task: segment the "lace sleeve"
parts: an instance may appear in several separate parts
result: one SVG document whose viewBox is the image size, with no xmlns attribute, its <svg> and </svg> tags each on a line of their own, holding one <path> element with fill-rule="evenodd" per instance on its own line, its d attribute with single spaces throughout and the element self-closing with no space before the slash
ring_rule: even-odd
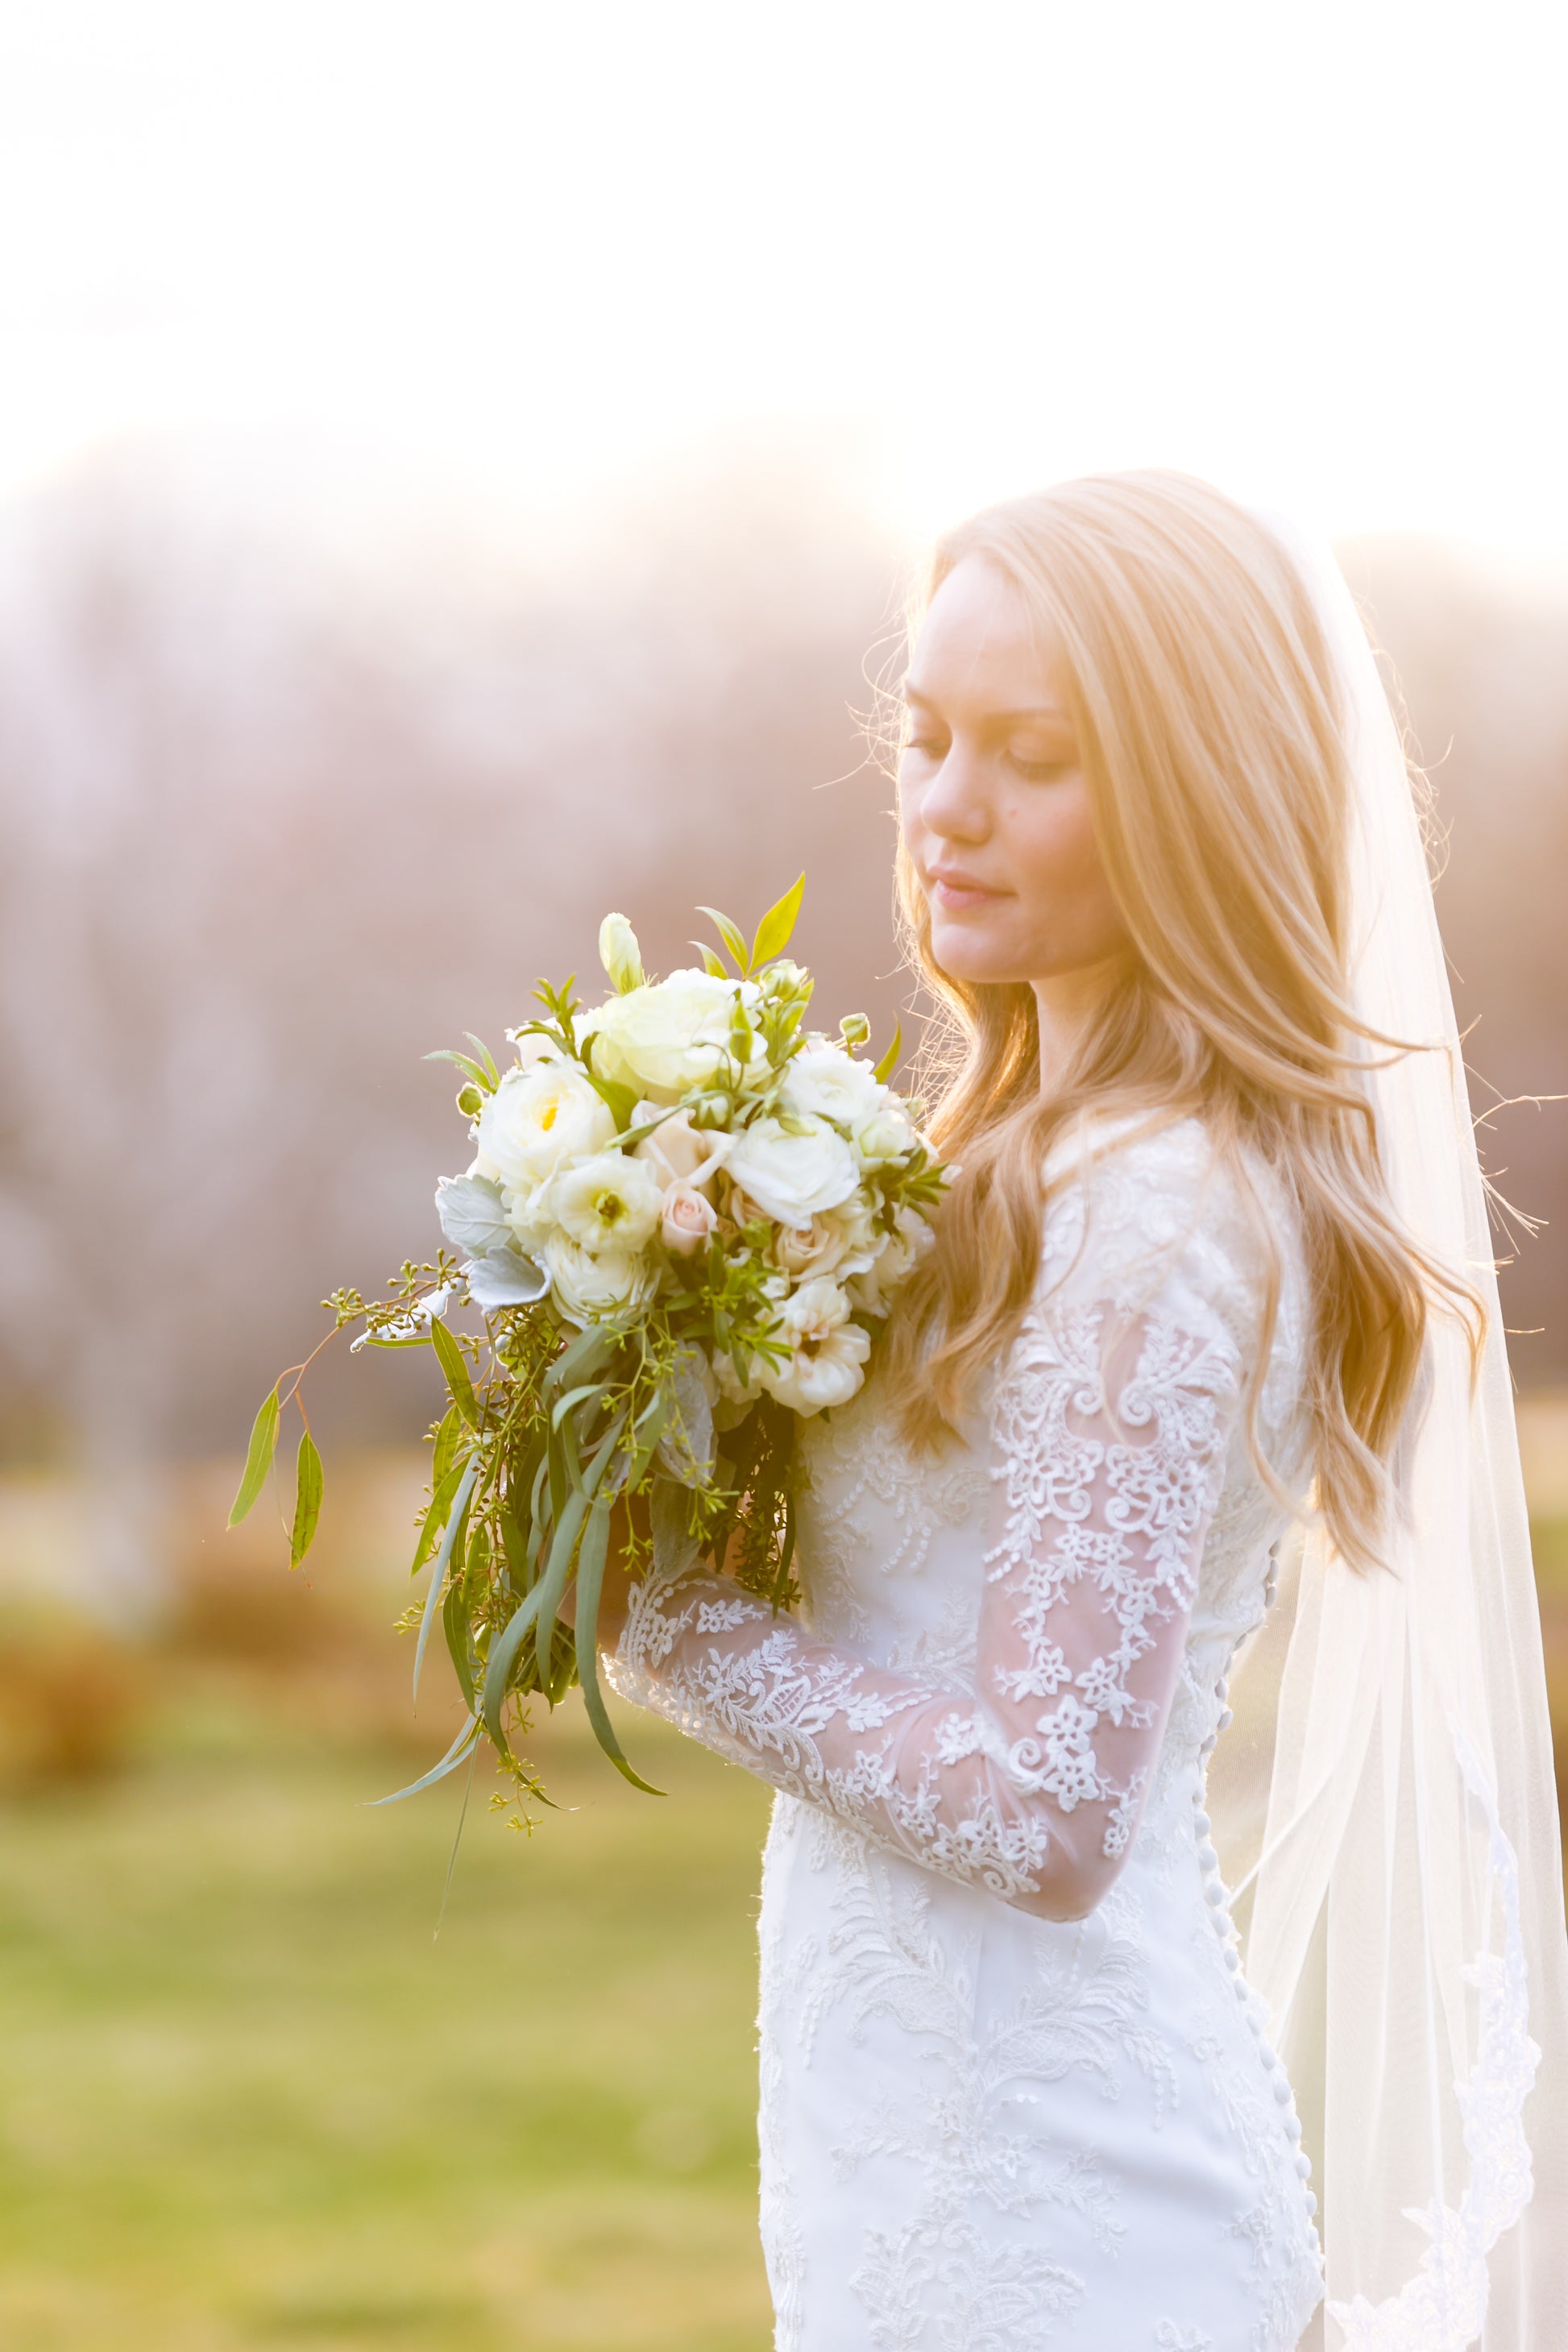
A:
<svg viewBox="0 0 1568 2352">
<path fill-rule="evenodd" d="M 1205 1538 L 1241 1390 L 1237 1349 L 1180 1266 L 1142 1304 L 1130 1307 L 1125 1286 L 1085 1297 L 1079 1280 L 1032 1310 L 1011 1352 L 992 1408 L 994 1517 L 981 1589 L 974 1668 L 964 1689 L 881 1668 L 848 1651 L 818 1643 L 721 1577 L 648 1581 L 637 1589 L 612 1670 L 616 1686 L 726 1757 L 900 1854 L 1053 1919 L 1083 1916 L 1105 1894 L 1129 1846 L 1178 1675 Z"/>
</svg>

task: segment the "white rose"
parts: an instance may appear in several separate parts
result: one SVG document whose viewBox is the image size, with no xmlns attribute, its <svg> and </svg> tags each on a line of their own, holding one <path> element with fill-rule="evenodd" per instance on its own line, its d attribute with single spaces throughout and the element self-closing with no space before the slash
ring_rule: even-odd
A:
<svg viewBox="0 0 1568 2352">
<path fill-rule="evenodd" d="M 934 1242 L 931 1224 L 914 1210 L 904 1207 L 898 1210 L 896 1233 L 884 1238 L 883 1244 L 874 1262 L 849 1282 L 850 1294 L 858 1307 L 877 1316 L 888 1313 L 893 1296 Z"/>
<path fill-rule="evenodd" d="M 855 1123 L 850 1136 L 860 1167 L 870 1170 L 906 1159 L 919 1140 L 913 1126 L 895 1097 L 889 1095 L 882 1103 Z"/>
<path fill-rule="evenodd" d="M 757 992 L 696 970 L 679 970 L 662 982 L 612 999 L 595 1012 L 592 1024 L 595 1070 L 605 1080 L 626 1085 L 662 1105 L 677 1101 L 684 1093 L 709 1084 L 730 1051 L 731 1021 L 738 992 L 753 1000 Z"/>
<path fill-rule="evenodd" d="M 829 1040 L 816 1038 L 788 1063 L 781 1097 L 785 1108 L 800 1116 L 820 1116 L 848 1128 L 878 1109 L 885 1092 L 868 1064 L 858 1060 Z"/>
<path fill-rule="evenodd" d="M 842 1289 L 829 1278 L 815 1278 L 802 1285 L 782 1306 L 779 1329 L 774 1335 L 791 1352 L 782 1368 L 761 1367 L 758 1373 L 763 1387 L 779 1402 L 805 1418 L 848 1402 L 863 1385 L 865 1364 L 870 1353 L 870 1337 L 850 1319 L 850 1304 Z"/>
<path fill-rule="evenodd" d="M 731 1180 L 769 1219 L 796 1228 L 848 1200 L 858 1185 L 856 1159 L 842 1137 L 826 1121 L 816 1118 L 793 1121 L 787 1126 L 776 1118 L 763 1118 L 736 1136 L 726 1166 Z"/>
<path fill-rule="evenodd" d="M 595 1255 L 558 1230 L 549 1236 L 540 1253 L 545 1272 L 549 1275 L 555 1305 L 566 1319 L 578 1326 L 648 1304 L 658 1288 L 658 1270 L 647 1257 L 611 1250 Z"/>
<path fill-rule="evenodd" d="M 676 1182 L 663 1193 L 659 1234 L 665 1247 L 678 1256 L 694 1255 L 717 1226 L 717 1213 L 708 1198 L 689 1182 Z"/>
<path fill-rule="evenodd" d="M 732 1138 L 722 1130 L 694 1129 L 689 1110 L 668 1111 L 660 1106 L 645 1100 L 637 1104 L 631 1124 L 637 1128 L 658 1120 L 656 1129 L 633 1147 L 633 1156 L 647 1164 L 661 1185 L 681 1182 L 704 1185 L 729 1155 Z"/>
<path fill-rule="evenodd" d="M 545 1058 L 507 1073 L 496 1092 L 486 1099 L 478 1122 L 479 1151 L 486 1166 L 510 1192 L 525 1197 L 568 1160 L 602 1150 L 616 1134 L 613 1115 L 578 1066 L 561 1058 Z"/>
<path fill-rule="evenodd" d="M 557 1226 L 573 1240 L 589 1251 L 636 1254 L 657 1231 L 663 1205 L 663 1192 L 651 1172 L 637 1160 L 616 1150 L 603 1151 L 557 1171 L 545 1192 L 530 1205 L 530 1221 Z"/>
</svg>

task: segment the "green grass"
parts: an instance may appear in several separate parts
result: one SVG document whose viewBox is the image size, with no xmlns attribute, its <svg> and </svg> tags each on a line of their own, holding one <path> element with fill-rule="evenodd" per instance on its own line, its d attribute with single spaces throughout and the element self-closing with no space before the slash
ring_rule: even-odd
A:
<svg viewBox="0 0 1568 2352">
<path fill-rule="evenodd" d="M 362 1802 L 410 1777 L 407 1759 L 186 1717 L 132 1773 L 99 1792 L 12 1801 L 0 1818 L 0 2337 L 5 2352 L 362 2352 L 378 2345 L 417 2352 L 761 2352 L 771 2334 L 754 2225 L 753 1920 L 765 1791 L 639 1717 L 625 1731 L 667 1801 L 626 1790 L 568 1724 L 544 1745 L 551 1793 L 581 1810 L 522 1839 L 488 1814 L 478 1786 L 440 1937 L 432 1941 L 459 1796 L 456 1786 L 381 1812 Z"/>
</svg>

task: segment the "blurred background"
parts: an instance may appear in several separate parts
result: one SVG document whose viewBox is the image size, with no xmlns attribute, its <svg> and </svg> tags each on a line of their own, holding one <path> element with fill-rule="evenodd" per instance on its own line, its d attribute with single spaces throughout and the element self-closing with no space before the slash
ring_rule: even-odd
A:
<svg viewBox="0 0 1568 2352">
<path fill-rule="evenodd" d="M 448 1070 L 420 1056 L 473 1029 L 498 1045 L 541 973 L 592 972 L 599 914 L 624 908 L 658 969 L 683 961 L 698 900 L 752 919 L 805 866 L 800 945 L 830 1010 L 909 1015 L 889 927 L 889 793 L 860 731 L 924 538 L 978 502 L 1094 466 L 1179 464 L 1331 534 L 1391 661 L 1448 843 L 1438 901 L 1492 1173 L 1522 1216 L 1500 1234 L 1549 1650 L 1568 1744 L 1568 589 L 1562 26 L 1548 5 L 1211 4 L 538 6 L 529 0 L 0 2 L 0 2352 L 237 2352 L 237 2347 L 762 2352 L 769 2327 L 752 2226 L 751 1934 L 763 1792 L 640 1722 L 624 1734 L 669 1801 L 639 1800 L 595 1765 L 568 1707 L 537 1743 L 557 1813 L 521 1839 L 475 1793 L 437 1938 L 461 1790 L 366 1812 L 446 1746 L 451 1706 L 407 1706 L 406 1562 L 432 1394 L 421 1362 L 328 1359 L 317 1385 L 329 1486 L 320 1549 L 292 1579 L 275 1513 L 221 1534 L 250 1412 L 324 1327 L 314 1302 L 433 1247 L 432 1184 L 467 1157 Z"/>
</svg>

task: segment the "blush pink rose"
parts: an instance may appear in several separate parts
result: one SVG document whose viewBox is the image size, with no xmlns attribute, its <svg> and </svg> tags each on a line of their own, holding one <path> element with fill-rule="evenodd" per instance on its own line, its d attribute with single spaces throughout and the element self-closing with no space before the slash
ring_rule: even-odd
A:
<svg viewBox="0 0 1568 2352">
<path fill-rule="evenodd" d="M 664 1195 L 659 1235 L 666 1248 L 674 1255 L 689 1257 L 703 1245 L 718 1223 L 717 1214 L 709 1200 L 692 1182 L 679 1181 L 670 1185 Z"/>
</svg>

